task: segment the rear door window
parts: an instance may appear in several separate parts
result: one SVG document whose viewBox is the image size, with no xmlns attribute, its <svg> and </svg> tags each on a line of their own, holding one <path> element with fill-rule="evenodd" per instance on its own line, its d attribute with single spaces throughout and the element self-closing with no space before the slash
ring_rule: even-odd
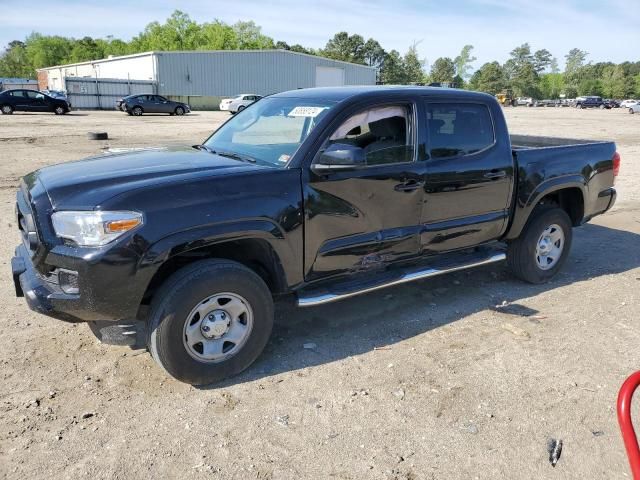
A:
<svg viewBox="0 0 640 480">
<path fill-rule="evenodd" d="M 489 148 L 495 144 L 495 137 L 492 119 L 489 110 L 485 105 L 479 104 L 450 103 L 428 104 L 428 111 L 427 111 L 430 158 L 434 159 L 451 158 L 475 154 Z"/>
</svg>

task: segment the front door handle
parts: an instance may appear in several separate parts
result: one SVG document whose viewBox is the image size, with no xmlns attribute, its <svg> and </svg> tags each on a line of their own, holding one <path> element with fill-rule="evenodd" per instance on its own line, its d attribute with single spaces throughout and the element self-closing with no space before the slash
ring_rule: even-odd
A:
<svg viewBox="0 0 640 480">
<path fill-rule="evenodd" d="M 425 181 L 409 180 L 403 183 L 399 184 L 394 187 L 394 190 L 401 192 L 408 192 L 416 190 L 423 187 L 425 185 Z"/>
<path fill-rule="evenodd" d="M 506 171 L 504 170 L 493 170 L 489 172 L 487 172 L 484 176 L 485 178 L 493 180 L 502 178 L 506 177 Z"/>
</svg>

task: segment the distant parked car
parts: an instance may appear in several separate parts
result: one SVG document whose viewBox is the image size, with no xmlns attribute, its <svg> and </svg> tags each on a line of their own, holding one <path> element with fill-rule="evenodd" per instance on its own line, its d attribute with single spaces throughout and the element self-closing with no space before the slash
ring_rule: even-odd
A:
<svg viewBox="0 0 640 480">
<path fill-rule="evenodd" d="M 617 101 L 613 99 L 604 99 L 603 101 L 606 109 L 618 108 L 620 107 L 620 103 Z"/>
<path fill-rule="evenodd" d="M 630 114 L 640 113 L 640 103 L 635 103 L 628 107 L 628 110 Z"/>
<path fill-rule="evenodd" d="M 16 89 L 0 92 L 0 111 L 4 114 L 11 114 L 15 111 L 36 112 L 52 112 L 58 115 L 65 114 L 70 111 L 70 106 L 66 100 L 58 99 L 41 92 L 33 90 Z"/>
<path fill-rule="evenodd" d="M 62 90 L 52 90 L 44 89 L 46 90 L 41 90 L 41 92 L 54 98 L 62 100 L 65 100 L 71 109 L 71 103 L 68 97 L 66 92 Z"/>
<path fill-rule="evenodd" d="M 262 98 L 261 96 L 253 94 L 242 94 L 230 99 L 223 99 L 219 106 L 220 110 L 225 111 L 229 111 L 232 115 L 242 110 L 256 101 Z"/>
<path fill-rule="evenodd" d="M 575 101 L 575 107 L 583 109 L 588 108 L 599 108 L 603 109 L 606 108 L 605 104 L 600 96 L 584 96 L 582 97 L 577 97 Z"/>
<path fill-rule="evenodd" d="M 176 115 L 180 116 L 191 112 L 190 106 L 186 103 L 173 101 L 167 99 L 159 95 L 145 94 L 138 94 L 125 97 L 116 102 L 116 109 L 122 110 L 130 115 L 140 116 L 146 113 L 166 113 L 170 115 Z"/>
<path fill-rule="evenodd" d="M 620 102 L 620 107 L 623 108 L 628 108 L 634 105 L 636 105 L 640 103 L 640 101 L 631 99 L 627 99 Z"/>
<path fill-rule="evenodd" d="M 530 107 L 534 106 L 534 101 L 532 97 L 517 97 L 516 100 L 516 105 L 519 106 L 526 106 Z"/>
</svg>

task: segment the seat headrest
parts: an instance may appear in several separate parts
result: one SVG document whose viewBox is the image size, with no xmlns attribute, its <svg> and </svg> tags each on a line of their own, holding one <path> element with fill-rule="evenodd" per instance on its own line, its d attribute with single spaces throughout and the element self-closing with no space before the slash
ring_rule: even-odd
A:
<svg viewBox="0 0 640 480">
<path fill-rule="evenodd" d="M 437 133 L 440 129 L 445 123 L 445 121 L 440 119 L 430 119 L 428 123 L 430 132 L 435 133 Z"/>
<path fill-rule="evenodd" d="M 398 116 L 394 116 L 375 121 L 369 123 L 369 128 L 371 133 L 378 137 L 394 137 L 399 138 L 404 134 L 405 126 L 405 119 Z"/>
</svg>

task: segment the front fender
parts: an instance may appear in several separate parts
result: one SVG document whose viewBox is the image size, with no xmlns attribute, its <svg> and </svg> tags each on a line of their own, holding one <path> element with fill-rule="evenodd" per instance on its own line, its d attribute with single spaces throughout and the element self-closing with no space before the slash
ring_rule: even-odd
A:
<svg viewBox="0 0 640 480">
<path fill-rule="evenodd" d="M 296 250 L 296 242 L 291 233 L 285 234 L 281 227 L 274 222 L 264 218 L 256 218 L 201 226 L 174 233 L 163 238 L 150 245 L 140 260 L 139 268 L 157 270 L 164 262 L 177 255 L 193 250 L 235 240 L 256 239 L 266 241 L 276 254 L 283 269 L 285 285 L 291 285 L 302 281 L 301 253 Z"/>
</svg>

